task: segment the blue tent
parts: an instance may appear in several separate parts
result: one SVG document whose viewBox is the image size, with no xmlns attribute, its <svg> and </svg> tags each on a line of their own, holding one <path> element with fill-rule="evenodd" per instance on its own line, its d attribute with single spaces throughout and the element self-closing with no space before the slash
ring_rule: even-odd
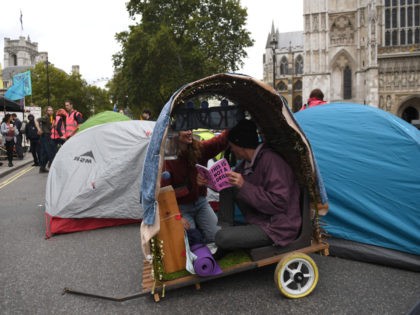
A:
<svg viewBox="0 0 420 315">
<path fill-rule="evenodd" d="M 390 113 L 369 106 L 345 103 L 334 103 L 308 109 L 295 115 L 296 119 L 309 139 L 326 187 L 330 208 L 328 214 L 323 218 L 326 224 L 325 228 L 329 234 L 336 238 L 357 242 L 406 253 L 420 263 L 420 225 L 420 131 L 410 124 Z"/>
</svg>

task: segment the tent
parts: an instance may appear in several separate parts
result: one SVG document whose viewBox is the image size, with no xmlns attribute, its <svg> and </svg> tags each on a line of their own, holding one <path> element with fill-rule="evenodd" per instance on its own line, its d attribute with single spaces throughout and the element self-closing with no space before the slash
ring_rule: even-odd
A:
<svg viewBox="0 0 420 315">
<path fill-rule="evenodd" d="M 311 143 L 326 187 L 330 208 L 329 212 L 323 219 L 326 224 L 325 229 L 333 238 L 330 243 L 332 253 L 337 252 L 341 256 L 348 256 L 374 262 L 420 270 L 420 133 L 415 127 L 392 114 L 372 107 L 356 104 L 336 103 L 316 107 L 297 113 L 295 116 Z"/>
<path fill-rule="evenodd" d="M 139 199 L 139 190 L 144 158 L 155 123 L 151 121 L 130 121 L 108 123 L 89 128 L 76 134 L 66 142 L 58 152 L 52 164 L 47 180 L 45 209 L 46 223 L 46 236 L 50 238 L 53 234 L 73 232 L 130 223 L 140 222 L 142 211 Z"/>
<path fill-rule="evenodd" d="M 78 131 L 79 132 L 91 127 L 102 124 L 111 122 L 122 121 L 126 121 L 130 120 L 130 118 L 123 114 L 111 111 L 106 111 L 96 114 L 85 121 L 84 123 L 79 126 Z"/>
<path fill-rule="evenodd" d="M 20 104 L 6 98 L 2 95 L 0 95 L 0 109 L 1 111 L 12 112 L 21 112 L 23 111 L 23 107 Z"/>
</svg>

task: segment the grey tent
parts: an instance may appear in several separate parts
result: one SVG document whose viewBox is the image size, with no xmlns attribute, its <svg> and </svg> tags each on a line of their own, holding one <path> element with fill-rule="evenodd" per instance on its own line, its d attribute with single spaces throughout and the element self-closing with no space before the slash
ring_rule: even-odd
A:
<svg viewBox="0 0 420 315">
<path fill-rule="evenodd" d="M 60 233 L 66 233 L 136 222 L 140 222 L 143 213 L 139 200 L 139 190 L 144 158 L 155 123 L 151 121 L 144 121 L 133 120 L 108 123 L 92 127 L 78 133 L 67 141 L 58 152 L 51 167 L 47 181 L 45 210 L 47 237 Z"/>
</svg>

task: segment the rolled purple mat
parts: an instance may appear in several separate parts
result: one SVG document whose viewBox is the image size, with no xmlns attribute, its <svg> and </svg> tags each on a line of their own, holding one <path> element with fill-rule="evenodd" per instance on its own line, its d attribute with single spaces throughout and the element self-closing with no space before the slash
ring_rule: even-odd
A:
<svg viewBox="0 0 420 315">
<path fill-rule="evenodd" d="M 197 244 L 190 247 L 191 250 L 197 257 L 193 264 L 194 269 L 197 275 L 204 277 L 207 276 L 212 276 L 221 274 L 222 270 L 213 257 L 209 249 L 206 245 L 201 244 Z"/>
</svg>

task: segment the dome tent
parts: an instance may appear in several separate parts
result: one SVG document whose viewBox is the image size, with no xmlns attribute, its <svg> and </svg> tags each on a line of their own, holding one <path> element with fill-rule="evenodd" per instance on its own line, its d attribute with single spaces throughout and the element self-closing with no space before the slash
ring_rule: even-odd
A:
<svg viewBox="0 0 420 315">
<path fill-rule="evenodd" d="M 52 164 L 47 180 L 45 209 L 47 237 L 60 233 L 65 233 L 99 228 L 137 222 L 142 218 L 142 210 L 139 200 L 139 189 L 144 158 L 155 123 L 151 121 L 137 121 L 131 120 L 102 124 L 79 132 L 69 139 L 58 152 Z"/>
<path fill-rule="evenodd" d="M 373 107 L 346 103 L 333 103 L 299 112 L 295 116 L 311 143 L 322 175 L 329 199 L 330 212 L 322 219 L 326 224 L 325 229 L 333 238 L 330 243 L 332 255 L 336 251 L 341 256 L 348 256 L 374 262 L 420 270 L 420 155 L 420 132 L 413 126 L 394 115 Z"/>
</svg>

